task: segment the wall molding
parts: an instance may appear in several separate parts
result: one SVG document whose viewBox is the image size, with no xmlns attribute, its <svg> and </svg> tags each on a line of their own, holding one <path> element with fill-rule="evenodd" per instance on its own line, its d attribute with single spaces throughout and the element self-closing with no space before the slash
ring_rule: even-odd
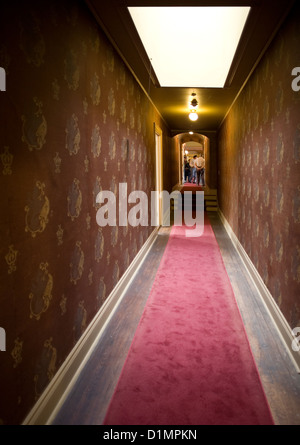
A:
<svg viewBox="0 0 300 445">
<path fill-rule="evenodd" d="M 262 300 L 263 301 L 274 324 L 298 373 L 300 373 L 300 351 L 293 351 L 292 347 L 292 343 L 295 338 L 293 334 L 292 330 L 277 304 L 262 279 L 254 265 L 233 231 L 230 225 L 221 211 L 220 209 L 218 212 L 223 225 L 242 261 L 252 281 L 256 287 Z"/>
<path fill-rule="evenodd" d="M 172 188 L 172 192 L 178 190 L 180 191 L 182 189 L 183 185 L 178 181 L 178 183 L 174 186 Z"/>
<path fill-rule="evenodd" d="M 122 298 L 156 239 L 160 227 L 156 227 L 151 234 L 117 284 L 85 331 L 51 381 L 22 423 L 22 425 L 50 425 L 73 387 L 83 368 L 91 355 L 103 333 L 106 326 L 114 313 Z"/>
</svg>

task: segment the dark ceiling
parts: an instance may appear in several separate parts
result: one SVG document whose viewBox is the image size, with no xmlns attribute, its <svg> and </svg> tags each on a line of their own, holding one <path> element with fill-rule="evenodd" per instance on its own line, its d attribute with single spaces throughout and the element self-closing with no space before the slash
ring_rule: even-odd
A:
<svg viewBox="0 0 300 445">
<path fill-rule="evenodd" d="M 175 0 L 85 0 L 88 6 L 98 22 L 116 49 L 145 91 L 150 97 L 170 129 L 174 134 L 188 131 L 203 132 L 216 131 L 220 125 L 230 107 L 253 71 L 289 12 L 295 0 L 206 0 L 189 0 L 185 1 Z M 188 85 L 184 87 L 160 87 L 147 55 L 141 42 L 127 8 L 129 6 L 251 6 L 250 12 L 225 84 L 225 88 L 193 88 Z M 188 117 L 187 103 L 192 92 L 195 92 L 201 106 L 197 122 L 191 122 Z M 193 61 L 191 66 L 186 69 L 192 69 Z"/>
</svg>

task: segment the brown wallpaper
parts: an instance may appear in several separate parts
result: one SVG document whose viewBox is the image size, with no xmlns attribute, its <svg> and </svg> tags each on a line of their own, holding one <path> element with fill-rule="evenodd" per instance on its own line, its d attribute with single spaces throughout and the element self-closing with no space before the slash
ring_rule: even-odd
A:
<svg viewBox="0 0 300 445">
<path fill-rule="evenodd" d="M 221 209 L 291 327 L 300 326 L 300 192 L 299 170 L 300 162 L 300 92 L 293 92 L 291 70 L 300 64 L 299 28 L 300 24 L 300 13 L 298 5 L 292 12 L 271 45 L 228 115 L 219 133 L 219 200 Z"/>
<path fill-rule="evenodd" d="M 97 205 L 95 199 L 100 189 L 117 192 L 120 181 L 128 184 L 128 194 L 133 190 L 144 190 L 150 198 L 150 191 L 155 189 L 155 172 L 154 121 L 163 129 L 165 166 L 170 163 L 168 145 L 171 141 L 166 127 L 131 74 L 107 40 L 82 1 L 29 1 L 12 5 L 8 1 L 1 5 L 0 28 L 0 66 L 5 68 L 7 77 L 6 92 L 0 92 L 0 121 L 1 241 L 0 326 L 6 330 L 6 352 L 0 352 L 0 424 L 17 424 L 21 422 L 44 390 L 152 231 L 153 227 L 98 227 L 96 220 Z"/>
</svg>

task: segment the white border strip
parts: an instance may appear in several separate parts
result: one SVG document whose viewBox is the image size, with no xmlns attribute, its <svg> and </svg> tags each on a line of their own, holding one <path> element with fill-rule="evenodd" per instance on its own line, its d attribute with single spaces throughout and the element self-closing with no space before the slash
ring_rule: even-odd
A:
<svg viewBox="0 0 300 445">
<path fill-rule="evenodd" d="M 106 326 L 111 318 L 122 298 L 156 239 L 160 227 L 156 227 L 151 234 L 105 302 L 87 328 L 45 390 L 34 406 L 24 420 L 22 425 L 49 425 L 53 421 L 55 417 L 75 383 L 81 371 L 90 357 L 100 338 Z"/>
<path fill-rule="evenodd" d="M 269 313 L 270 317 L 274 323 L 290 357 L 298 373 L 300 373 L 300 351 L 293 351 L 291 346 L 292 342 L 295 338 L 291 328 L 262 279 L 257 270 L 236 236 L 221 210 L 219 210 L 219 215 L 225 229 L 248 272 L 262 299 Z"/>
</svg>

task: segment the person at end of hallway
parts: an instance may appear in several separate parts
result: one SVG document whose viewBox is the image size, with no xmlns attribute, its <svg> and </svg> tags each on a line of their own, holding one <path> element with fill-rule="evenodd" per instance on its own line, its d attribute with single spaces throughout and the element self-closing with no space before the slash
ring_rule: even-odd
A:
<svg viewBox="0 0 300 445">
<path fill-rule="evenodd" d="M 205 181 L 204 177 L 205 169 L 205 160 L 203 156 L 201 154 L 196 160 L 195 164 L 197 169 L 197 185 L 202 185 L 204 188 L 205 186 Z"/>
<path fill-rule="evenodd" d="M 195 160 L 196 162 L 197 155 L 194 155 L 192 159 L 190 160 L 191 174 L 191 183 L 196 183 L 197 179 L 197 170 L 195 164 Z"/>
<path fill-rule="evenodd" d="M 190 177 L 191 171 L 189 162 L 187 158 L 185 156 L 184 161 L 184 181 L 186 182 L 190 182 Z"/>
</svg>

